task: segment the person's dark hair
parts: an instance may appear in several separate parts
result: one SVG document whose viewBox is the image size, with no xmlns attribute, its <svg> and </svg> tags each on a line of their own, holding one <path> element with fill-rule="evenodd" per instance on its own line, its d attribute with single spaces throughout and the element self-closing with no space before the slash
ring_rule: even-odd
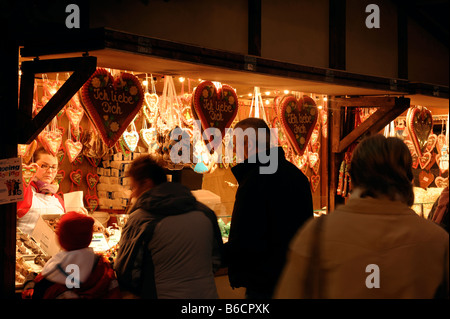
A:
<svg viewBox="0 0 450 319">
<path fill-rule="evenodd" d="M 381 194 L 387 196 L 392 200 L 396 200 L 396 196 L 400 195 L 405 203 L 409 206 L 413 205 L 414 201 L 412 163 L 412 158 L 408 148 L 402 140 L 392 137 L 387 138 L 379 134 L 367 138 L 361 141 L 359 145 L 354 149 L 349 171 L 353 187 L 358 187 L 362 189 L 361 197 L 371 196 L 375 198 Z"/>
<path fill-rule="evenodd" d="M 266 133 L 266 149 L 270 149 L 270 129 L 266 122 L 262 119 L 258 118 L 247 118 L 245 119 L 240 121 L 236 124 L 234 128 L 240 128 L 245 131 L 247 128 L 251 128 L 255 129 L 256 136 L 255 136 L 258 141 L 258 129 L 263 128 L 261 129 L 265 129 Z M 255 145 L 258 146 L 258 144 L 255 140 Z"/>
<path fill-rule="evenodd" d="M 49 155 L 55 157 L 55 155 L 54 155 L 47 150 L 45 148 L 41 146 L 42 147 L 37 148 L 33 154 L 34 162 L 38 161 L 42 155 L 47 154 L 45 155 Z"/>
<path fill-rule="evenodd" d="M 167 182 L 167 178 L 166 173 L 163 168 L 163 167 L 159 165 L 157 161 L 150 156 L 146 155 L 147 156 L 142 156 L 134 160 L 133 161 L 127 173 L 127 177 L 132 177 L 135 181 L 140 182 L 144 181 L 144 180 L 148 179 L 152 180 L 155 186 Z"/>
</svg>

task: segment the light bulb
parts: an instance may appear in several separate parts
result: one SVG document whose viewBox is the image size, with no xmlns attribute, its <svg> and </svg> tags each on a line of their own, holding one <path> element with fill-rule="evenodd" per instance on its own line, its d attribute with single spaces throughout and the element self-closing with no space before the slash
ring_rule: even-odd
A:
<svg viewBox="0 0 450 319">
<path fill-rule="evenodd" d="M 284 94 L 289 94 L 289 90 L 284 90 Z"/>
<path fill-rule="evenodd" d="M 269 96 L 271 92 L 270 91 L 266 91 L 265 94 L 265 95 Z"/>
<path fill-rule="evenodd" d="M 249 93 L 248 96 L 250 97 L 254 94 L 251 93 Z"/>
<path fill-rule="evenodd" d="M 266 100 L 265 103 L 267 105 L 269 105 L 270 101 L 268 100 Z"/>
<path fill-rule="evenodd" d="M 179 77 L 179 80 L 181 83 L 184 82 L 185 78 L 183 77 Z"/>
<path fill-rule="evenodd" d="M 144 80 L 143 83 L 144 86 L 148 86 L 148 81 L 146 80 Z"/>
<path fill-rule="evenodd" d="M 324 101 L 326 102 L 327 101 L 327 97 L 324 97 L 323 100 Z"/>
</svg>

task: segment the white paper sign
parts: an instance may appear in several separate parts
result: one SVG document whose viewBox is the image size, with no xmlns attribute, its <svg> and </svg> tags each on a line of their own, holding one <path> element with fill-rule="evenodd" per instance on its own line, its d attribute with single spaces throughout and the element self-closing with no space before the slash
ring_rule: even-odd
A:
<svg viewBox="0 0 450 319">
<path fill-rule="evenodd" d="M 22 201 L 24 197 L 23 193 L 22 168 L 22 163 L 21 158 L 17 157 L 18 158 L 13 158 L 0 160 L 0 204 L 5 204 L 20 201 Z"/>
<path fill-rule="evenodd" d="M 64 201 L 66 212 L 73 211 L 80 211 L 80 208 L 84 208 L 83 199 L 83 191 L 74 191 L 76 192 L 71 192 L 63 194 L 64 198 Z"/>
</svg>

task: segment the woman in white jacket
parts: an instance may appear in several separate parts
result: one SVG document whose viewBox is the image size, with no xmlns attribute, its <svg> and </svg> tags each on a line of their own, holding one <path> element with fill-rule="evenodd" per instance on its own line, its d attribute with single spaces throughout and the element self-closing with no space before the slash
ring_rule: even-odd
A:
<svg viewBox="0 0 450 319">
<path fill-rule="evenodd" d="M 332 213 L 323 217 L 312 219 L 298 232 L 291 243 L 288 261 L 279 282 L 275 296 L 282 299 L 299 298 L 325 298 L 334 299 L 349 298 L 353 299 L 366 298 L 388 299 L 393 298 L 423 298 L 448 297 L 449 243 L 448 233 L 432 222 L 420 217 L 410 208 L 414 202 L 412 164 L 411 156 L 407 147 L 400 139 L 376 135 L 363 140 L 354 151 L 350 172 L 353 190 L 347 204 L 339 207 Z"/>
</svg>

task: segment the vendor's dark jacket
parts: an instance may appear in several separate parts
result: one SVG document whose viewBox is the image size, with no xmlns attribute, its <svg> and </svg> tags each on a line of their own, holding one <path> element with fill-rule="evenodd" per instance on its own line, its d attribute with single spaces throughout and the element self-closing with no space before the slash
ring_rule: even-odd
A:
<svg viewBox="0 0 450 319">
<path fill-rule="evenodd" d="M 115 268 L 121 290 L 129 292 L 142 298 L 187 299 L 217 298 L 217 292 L 214 279 L 214 266 L 219 266 L 222 246 L 222 240 L 216 216 L 212 210 L 197 201 L 188 188 L 180 184 L 167 182 L 153 188 L 140 196 L 131 210 L 129 218 L 123 230 L 115 263 Z"/>
<path fill-rule="evenodd" d="M 308 179 L 297 167 L 285 159 L 284 150 L 280 147 L 270 149 L 278 154 L 278 167 L 274 174 L 260 174 L 261 162 L 251 163 L 250 159 L 236 165 L 232 171 L 239 185 L 237 190 L 231 223 L 230 233 L 228 242 L 225 246 L 225 254 L 228 267 L 229 282 L 232 287 L 245 287 L 250 290 L 268 294 L 272 294 L 286 260 L 286 255 L 290 241 L 304 222 L 313 216 L 312 196 Z"/>
</svg>

